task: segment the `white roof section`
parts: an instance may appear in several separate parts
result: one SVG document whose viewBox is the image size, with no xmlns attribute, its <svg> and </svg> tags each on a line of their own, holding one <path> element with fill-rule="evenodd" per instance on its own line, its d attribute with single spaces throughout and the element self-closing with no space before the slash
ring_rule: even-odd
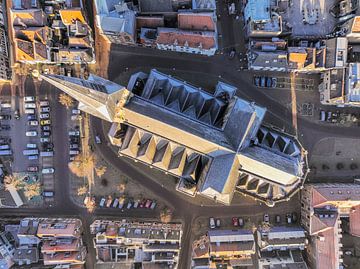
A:
<svg viewBox="0 0 360 269">
<path fill-rule="evenodd" d="M 209 230 L 208 233 L 210 243 L 233 242 L 239 242 L 254 241 L 254 236 L 251 231 L 245 230 Z"/>
</svg>

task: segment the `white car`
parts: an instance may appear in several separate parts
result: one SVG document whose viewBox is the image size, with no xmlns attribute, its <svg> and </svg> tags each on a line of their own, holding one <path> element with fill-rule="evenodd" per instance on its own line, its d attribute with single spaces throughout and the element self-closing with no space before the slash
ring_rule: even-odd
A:
<svg viewBox="0 0 360 269">
<path fill-rule="evenodd" d="M 33 137 L 37 136 L 37 131 L 28 131 L 25 133 L 27 137 Z"/>
<path fill-rule="evenodd" d="M 80 136 L 80 132 L 78 131 L 70 131 L 68 132 L 69 136 Z"/>
<path fill-rule="evenodd" d="M 25 102 L 34 102 L 35 101 L 35 97 L 33 96 L 25 96 L 24 99 Z"/>
<path fill-rule="evenodd" d="M 79 109 L 73 109 L 72 112 L 73 115 L 79 115 L 81 113 Z"/>
<path fill-rule="evenodd" d="M 40 115 L 40 119 L 48 119 L 50 117 L 49 113 L 41 113 Z"/>
<path fill-rule="evenodd" d="M 209 225 L 211 229 L 214 229 L 216 227 L 214 218 L 212 216 L 209 220 Z"/>
<path fill-rule="evenodd" d="M 36 120 L 30 120 L 32 121 L 28 121 L 28 125 L 33 126 L 38 126 L 38 121 Z"/>
<path fill-rule="evenodd" d="M 42 170 L 42 174 L 53 174 L 55 170 L 53 169 L 55 168 L 43 168 Z"/>
<path fill-rule="evenodd" d="M 31 108 L 35 109 L 36 108 L 36 104 L 34 103 L 25 103 L 24 106 L 25 109 Z"/>
</svg>

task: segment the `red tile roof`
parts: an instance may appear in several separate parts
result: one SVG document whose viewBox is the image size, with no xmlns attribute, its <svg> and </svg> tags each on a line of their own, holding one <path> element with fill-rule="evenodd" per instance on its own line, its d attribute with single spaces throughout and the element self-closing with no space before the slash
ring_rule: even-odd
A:
<svg viewBox="0 0 360 269">
<path fill-rule="evenodd" d="M 339 258 L 337 240 L 340 240 L 336 235 L 336 228 L 331 228 L 323 232 L 319 233 L 319 236 L 315 238 L 315 251 L 316 269 L 330 269 L 337 268 L 338 258 Z"/>
<path fill-rule="evenodd" d="M 349 218 L 350 226 L 350 233 L 355 236 L 360 236 L 360 205 L 359 205 L 357 206 L 356 206 L 351 210 Z"/>
<path fill-rule="evenodd" d="M 185 12 L 183 13 L 179 13 L 178 16 L 178 27 L 181 29 L 189 30 L 210 31 L 215 31 L 216 24 L 213 18 L 213 13 L 189 13 Z"/>
<path fill-rule="evenodd" d="M 177 42 L 177 46 L 186 46 L 193 48 L 197 48 L 201 45 L 203 49 L 210 49 L 216 47 L 216 38 L 214 32 L 198 32 L 184 31 L 171 28 L 159 28 L 158 32 L 157 43 L 167 45 L 173 45 Z"/>
</svg>

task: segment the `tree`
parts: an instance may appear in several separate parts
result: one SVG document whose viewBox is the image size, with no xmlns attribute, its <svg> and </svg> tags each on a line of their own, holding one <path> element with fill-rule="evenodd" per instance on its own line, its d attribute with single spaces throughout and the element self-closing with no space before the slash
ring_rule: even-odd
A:
<svg viewBox="0 0 360 269">
<path fill-rule="evenodd" d="M 88 190 L 87 186 L 80 186 L 77 190 L 77 194 L 78 196 L 82 196 L 86 194 L 87 194 Z"/>
<path fill-rule="evenodd" d="M 69 163 L 69 168 L 72 173 L 79 177 L 83 177 L 88 175 L 89 171 L 93 171 L 91 170 L 95 168 L 94 167 L 95 159 L 93 154 L 90 154 L 89 156 L 85 156 L 82 154 L 78 154 L 73 161 Z"/>
<path fill-rule="evenodd" d="M 10 185 L 14 187 L 17 190 L 23 189 L 25 185 L 24 181 L 17 177 L 15 177 L 12 175 L 7 175 L 9 176 L 5 176 L 4 181 L 5 185 Z"/>
<path fill-rule="evenodd" d="M 99 177 L 103 176 L 105 173 L 107 169 L 107 167 L 105 166 L 101 166 L 96 168 L 95 169 L 96 175 Z"/>
<path fill-rule="evenodd" d="M 61 93 L 59 96 L 59 103 L 60 103 L 68 109 L 74 105 L 74 100 L 68 95 L 64 93 Z"/>
<path fill-rule="evenodd" d="M 165 207 L 162 211 L 161 209 L 160 216 L 160 218 L 161 222 L 165 223 L 169 223 L 172 219 L 172 212 L 169 208 Z"/>
<path fill-rule="evenodd" d="M 88 199 L 88 201 L 85 205 L 85 208 L 86 206 L 88 212 L 91 213 L 93 213 L 96 208 L 96 205 L 94 197 L 93 199 Z"/>
<path fill-rule="evenodd" d="M 24 189 L 24 194 L 27 198 L 29 200 L 36 196 L 39 196 L 41 193 L 41 188 L 40 183 L 33 183 L 31 184 L 27 184 Z"/>
</svg>

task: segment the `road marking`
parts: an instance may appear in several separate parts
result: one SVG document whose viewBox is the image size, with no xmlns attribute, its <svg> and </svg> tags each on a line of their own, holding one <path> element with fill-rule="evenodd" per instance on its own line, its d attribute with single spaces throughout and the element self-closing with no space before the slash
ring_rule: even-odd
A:
<svg viewBox="0 0 360 269">
<path fill-rule="evenodd" d="M 295 72 L 291 72 L 290 74 L 291 84 L 291 95 L 292 113 L 292 124 L 295 130 L 296 136 L 297 134 L 298 129 L 297 122 L 297 110 L 296 93 L 296 89 L 295 91 L 296 86 L 295 81 L 296 77 L 296 73 Z"/>
</svg>

